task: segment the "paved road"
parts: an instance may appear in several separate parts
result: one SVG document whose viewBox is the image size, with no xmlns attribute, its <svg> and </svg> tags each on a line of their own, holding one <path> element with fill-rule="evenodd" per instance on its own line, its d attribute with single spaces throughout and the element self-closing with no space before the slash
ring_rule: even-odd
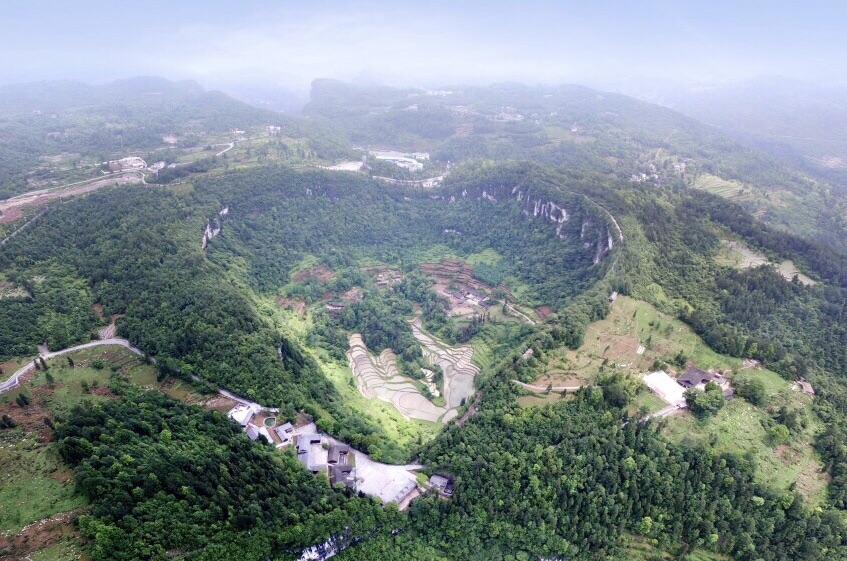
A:
<svg viewBox="0 0 847 561">
<path fill-rule="evenodd" d="M 76 351 L 88 348 L 105 345 L 117 345 L 122 346 L 135 353 L 141 355 L 145 353 L 133 346 L 126 339 L 118 338 L 108 339 L 98 340 L 56 351 L 43 353 L 40 356 L 46 359 L 52 358 Z M 34 368 L 33 362 L 30 362 L 16 371 L 9 379 L 4 382 L 0 383 L 0 393 L 1 393 L 19 385 L 19 378 Z"/>
<path fill-rule="evenodd" d="M 216 158 L 221 156 L 233 148 L 234 148 L 235 144 L 234 142 L 230 142 L 225 149 L 215 154 Z"/>
<path fill-rule="evenodd" d="M 645 421 L 651 419 L 656 418 L 660 418 L 672 415 L 687 408 L 687 404 L 683 401 L 684 402 L 669 405 L 662 409 L 644 418 Z"/>
<path fill-rule="evenodd" d="M 544 387 L 532 385 L 521 382 L 517 380 L 513 380 L 511 381 L 519 385 L 524 388 L 537 393 L 540 392 L 546 392 L 548 389 L 547 385 Z M 575 391 L 581 388 L 587 386 L 581 385 L 576 385 L 572 386 L 553 386 L 550 391 L 555 391 L 560 392 L 565 390 L 570 391 Z"/>
</svg>

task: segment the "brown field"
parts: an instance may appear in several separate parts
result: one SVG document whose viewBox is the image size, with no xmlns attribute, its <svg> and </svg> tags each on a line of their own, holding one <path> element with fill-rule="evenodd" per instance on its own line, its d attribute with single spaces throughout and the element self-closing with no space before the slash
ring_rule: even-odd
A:
<svg viewBox="0 0 847 561">
<path fill-rule="evenodd" d="M 294 282 L 301 282 L 309 278 L 316 278 L 323 282 L 330 280 L 334 277 L 334 273 L 324 265 L 317 265 L 298 272 L 293 275 L 292 280 Z"/>
</svg>

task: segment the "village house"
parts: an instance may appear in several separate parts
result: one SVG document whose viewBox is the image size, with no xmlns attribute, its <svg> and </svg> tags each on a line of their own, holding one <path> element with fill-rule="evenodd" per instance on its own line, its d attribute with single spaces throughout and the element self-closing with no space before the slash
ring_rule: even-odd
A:
<svg viewBox="0 0 847 561">
<path fill-rule="evenodd" d="M 429 482 L 430 487 L 438 491 L 442 495 L 448 497 L 453 495 L 453 483 L 451 479 L 445 476 L 435 474 L 430 477 Z"/>
<path fill-rule="evenodd" d="M 329 465 L 329 480 L 331 485 L 333 486 L 340 483 L 349 488 L 355 488 L 355 480 L 352 476 L 353 467 L 349 465 Z"/>
<path fill-rule="evenodd" d="M 253 417 L 254 413 L 250 407 L 246 405 L 240 404 L 228 412 L 229 418 L 236 422 L 242 427 L 246 427 Z"/>
<path fill-rule="evenodd" d="M 290 444 L 292 439 L 293 431 L 293 426 L 289 421 L 275 428 L 274 431 L 277 435 L 283 445 Z"/>
<path fill-rule="evenodd" d="M 350 451 L 350 447 L 345 444 L 330 444 L 328 452 L 328 458 L 327 462 L 330 464 L 344 464 Z"/>
<path fill-rule="evenodd" d="M 724 397 L 728 400 L 734 399 L 734 390 L 730 385 L 729 380 L 719 374 L 714 374 L 695 367 L 689 367 L 686 371 L 676 382 L 685 389 L 695 388 L 704 390 L 707 383 L 711 382 L 716 384 L 722 389 Z"/>
<path fill-rule="evenodd" d="M 316 457 L 315 445 L 321 445 L 321 437 L 317 434 L 303 434 L 298 437 L 297 442 L 297 459 L 311 471 L 316 474 L 325 467 Z"/>
</svg>

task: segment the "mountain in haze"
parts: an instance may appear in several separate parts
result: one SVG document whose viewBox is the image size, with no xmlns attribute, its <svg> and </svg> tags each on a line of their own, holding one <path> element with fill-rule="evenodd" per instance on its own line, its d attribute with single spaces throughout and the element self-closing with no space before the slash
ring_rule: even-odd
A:
<svg viewBox="0 0 847 561">
<path fill-rule="evenodd" d="M 704 122 L 715 126 L 750 145 L 755 146 L 847 187 L 847 89 L 826 87 L 788 78 L 766 77 L 735 84 L 693 89 L 682 89 L 663 95 L 663 102 L 673 108 Z"/>
<path fill-rule="evenodd" d="M 170 146 L 162 140 L 167 135 L 187 142 L 199 142 L 208 134 L 225 134 L 232 130 L 253 126 L 272 125 L 286 128 L 299 127 L 303 122 L 271 110 L 257 108 L 218 91 L 208 91 L 194 81 L 175 82 L 157 77 L 139 77 L 96 85 L 67 81 L 43 82 L 0 87 L 0 159 L 3 163 L 0 173 L 0 198 L 27 190 L 26 174 L 45 165 L 46 159 L 63 154 L 75 154 L 74 158 L 100 162 L 107 159 L 127 156 L 130 151 L 144 152 Z"/>
</svg>

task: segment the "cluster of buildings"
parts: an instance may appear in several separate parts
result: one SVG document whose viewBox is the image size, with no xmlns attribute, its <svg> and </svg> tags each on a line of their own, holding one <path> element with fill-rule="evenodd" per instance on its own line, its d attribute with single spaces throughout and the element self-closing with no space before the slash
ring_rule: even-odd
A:
<svg viewBox="0 0 847 561">
<path fill-rule="evenodd" d="M 706 385 L 711 382 L 717 384 L 721 389 L 725 399 L 730 400 L 734 398 L 734 391 L 728 379 L 722 375 L 713 373 L 694 367 L 689 367 L 683 375 L 676 379 L 667 373 L 661 370 L 647 374 L 643 378 L 646 385 L 667 403 L 679 407 L 686 407 L 685 391 L 692 388 L 704 390 Z"/>
<path fill-rule="evenodd" d="M 316 433 L 308 433 L 297 436 L 296 448 L 298 461 L 310 471 L 316 474 L 326 470 L 331 485 L 341 484 L 348 488 L 355 489 L 355 469 L 351 462 L 352 456 L 350 447 L 346 444 L 330 441 Z"/>
<path fill-rule="evenodd" d="M 132 170 L 139 170 L 147 168 L 147 164 L 142 158 L 135 156 L 132 156 L 106 162 L 105 163 L 106 167 L 112 172 Z"/>
<path fill-rule="evenodd" d="M 732 399 L 734 396 L 734 391 L 731 386 L 729 380 L 722 375 L 718 374 L 714 374 L 695 367 L 689 367 L 681 377 L 677 379 L 677 383 L 685 389 L 695 388 L 704 390 L 707 383 L 711 382 L 716 384 L 721 388 L 726 399 Z"/>
<path fill-rule="evenodd" d="M 487 310 L 493 305 L 493 301 L 484 293 L 477 289 L 471 286 L 467 286 L 459 289 L 445 289 L 444 294 L 453 299 L 459 304 L 466 304 Z"/>
</svg>

